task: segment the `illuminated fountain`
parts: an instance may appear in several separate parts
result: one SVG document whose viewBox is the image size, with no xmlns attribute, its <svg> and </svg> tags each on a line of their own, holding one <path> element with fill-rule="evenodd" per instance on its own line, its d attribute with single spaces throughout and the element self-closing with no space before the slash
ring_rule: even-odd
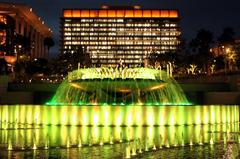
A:
<svg viewBox="0 0 240 159">
<path fill-rule="evenodd" d="M 111 145 L 126 144 L 122 154 L 127 158 L 146 152 L 167 148 L 183 146 L 189 146 L 209 144 L 213 145 L 220 142 L 227 143 L 226 135 L 215 135 L 214 132 L 238 132 L 239 128 L 238 124 L 239 120 L 239 106 L 235 105 L 210 105 L 206 106 L 196 105 L 191 105 L 186 98 L 183 92 L 174 79 L 170 78 L 166 72 L 161 70 L 148 68 L 103 68 L 91 68 L 79 69 L 69 73 L 66 79 L 59 87 L 52 100 L 45 105 L 4 105 L 0 106 L 0 117 L 1 127 L 0 132 L 5 131 L 8 133 L 0 133 L 0 148 L 2 144 L 9 150 L 19 149 L 23 150 L 32 149 L 30 150 L 42 149 L 47 150 L 56 147 L 63 147 L 67 149 L 76 148 L 99 146 L 104 147 Z M 17 139 L 13 144 L 13 138 Z M 40 139 L 45 139 L 44 143 Z"/>
<path fill-rule="evenodd" d="M 95 68 L 79 69 L 69 73 L 68 77 L 59 87 L 57 91 L 50 104 L 55 105 L 97 105 L 165 105 L 184 105 L 189 104 L 182 90 L 175 81 L 174 79 L 170 78 L 168 74 L 162 71 L 156 69 L 144 68 L 107 68 L 103 67 L 101 68 Z"/>
</svg>

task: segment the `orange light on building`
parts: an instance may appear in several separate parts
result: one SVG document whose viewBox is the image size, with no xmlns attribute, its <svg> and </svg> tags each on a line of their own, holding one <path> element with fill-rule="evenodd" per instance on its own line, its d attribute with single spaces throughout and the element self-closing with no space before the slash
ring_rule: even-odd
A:
<svg viewBox="0 0 240 159">
<path fill-rule="evenodd" d="M 90 10 L 90 17 L 98 17 L 98 11 L 96 10 Z"/>
<path fill-rule="evenodd" d="M 161 17 L 161 13 L 160 10 L 152 10 L 152 16 L 153 18 L 157 18 Z"/>
<path fill-rule="evenodd" d="M 64 10 L 63 13 L 64 17 L 72 17 L 72 10 Z"/>
<path fill-rule="evenodd" d="M 80 10 L 72 10 L 72 17 L 80 17 Z"/>
<path fill-rule="evenodd" d="M 143 17 L 142 16 L 142 10 L 134 10 L 134 17 L 139 18 Z"/>
<path fill-rule="evenodd" d="M 4 56 L 4 60 L 5 59 L 7 63 L 12 64 L 14 64 L 15 63 L 17 59 L 16 56 Z"/>
<path fill-rule="evenodd" d="M 108 18 L 106 17 L 119 18 L 125 18 L 123 17 L 132 18 L 177 18 L 178 16 L 178 11 L 176 10 L 142 10 L 138 9 L 134 10 L 110 10 L 102 9 L 100 10 L 64 10 L 63 12 L 63 16 L 68 18 L 69 17 L 73 17 L 73 18 L 77 17 L 82 18 L 80 17 L 86 18 L 93 17 Z"/>
<path fill-rule="evenodd" d="M 125 17 L 134 17 L 133 14 L 133 10 L 126 10 L 125 13 Z"/>
<path fill-rule="evenodd" d="M 169 17 L 172 18 L 177 18 L 178 16 L 178 12 L 175 10 L 170 10 L 170 14 Z"/>
<path fill-rule="evenodd" d="M 81 10 L 81 17 L 89 17 L 89 10 Z"/>
<path fill-rule="evenodd" d="M 117 10 L 117 17 L 124 17 L 124 10 Z"/>
<path fill-rule="evenodd" d="M 116 11 L 114 10 L 108 10 L 108 17 L 116 17 Z"/>
<path fill-rule="evenodd" d="M 99 10 L 99 17 L 107 17 L 107 10 Z"/>
<path fill-rule="evenodd" d="M 143 10 L 143 17 L 147 17 L 145 18 L 150 17 L 151 17 L 151 10 Z"/>
<path fill-rule="evenodd" d="M 166 18 L 170 17 L 169 16 L 169 11 L 167 10 L 161 10 L 161 17 Z"/>
</svg>

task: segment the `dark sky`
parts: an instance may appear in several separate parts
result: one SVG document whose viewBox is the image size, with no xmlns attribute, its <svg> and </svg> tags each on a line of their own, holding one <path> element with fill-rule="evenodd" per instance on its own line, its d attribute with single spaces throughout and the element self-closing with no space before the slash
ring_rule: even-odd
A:
<svg viewBox="0 0 240 159">
<path fill-rule="evenodd" d="M 186 39 L 190 39 L 194 37 L 196 33 L 200 28 L 204 28 L 210 30 L 214 33 L 216 38 L 220 34 L 222 29 L 225 27 L 230 26 L 234 28 L 236 33 L 239 35 L 240 31 L 240 0 L 13 0 L 10 2 L 17 3 L 24 3 L 32 7 L 34 12 L 43 19 L 48 26 L 53 30 L 54 34 L 55 45 L 59 45 L 59 18 L 62 13 L 62 8 L 99 8 L 102 4 L 115 5 L 139 5 L 143 8 L 170 9 L 177 9 L 180 11 L 181 21 L 181 25 L 183 33 L 182 36 Z M 49 56 L 52 57 L 57 54 L 58 46 L 56 46 L 50 51 L 53 53 Z"/>
</svg>

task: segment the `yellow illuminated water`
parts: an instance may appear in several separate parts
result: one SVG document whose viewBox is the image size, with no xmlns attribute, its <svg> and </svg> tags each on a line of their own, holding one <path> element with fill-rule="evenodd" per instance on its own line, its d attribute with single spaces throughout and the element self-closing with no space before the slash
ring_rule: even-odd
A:
<svg viewBox="0 0 240 159">
<path fill-rule="evenodd" d="M 236 124 L 216 124 L 212 125 L 208 124 L 207 125 L 175 126 L 167 126 L 141 127 L 116 127 L 108 126 L 104 127 L 84 126 L 38 126 L 37 128 L 33 128 L 33 125 L 29 126 L 23 125 L 19 125 L 19 129 L 14 129 L 12 124 L 8 124 L 8 129 L 0 129 L 0 143 L 1 147 L 9 148 L 14 149 L 48 149 L 48 147 L 52 148 L 61 147 L 67 148 L 76 147 L 85 147 L 93 145 L 103 145 L 112 143 L 116 144 L 120 143 L 121 137 L 124 142 L 134 142 L 134 148 L 139 146 L 137 143 L 138 140 L 143 143 L 147 143 L 149 149 L 154 149 L 162 147 L 174 147 L 178 146 L 181 147 L 183 142 L 186 145 L 194 145 L 211 144 L 224 142 L 224 140 L 230 140 L 227 131 L 231 131 L 231 138 L 238 141 L 238 137 L 237 132 L 239 131 L 239 127 L 238 123 Z M 214 129 L 215 130 L 211 130 L 213 125 Z"/>
<path fill-rule="evenodd" d="M 135 105 L 129 106 L 56 106 L 34 105 L 2 105 L 0 108 L 0 116 L 1 114 L 0 122 L 5 123 L 31 124 L 56 125 L 78 125 L 85 126 L 83 125 L 98 126 L 148 126 L 171 125 L 213 124 L 222 123 L 231 123 L 239 121 L 239 106 L 215 105 L 202 106 L 198 105 L 186 106 L 133 106 Z"/>
<path fill-rule="evenodd" d="M 34 105 L 2 105 L 0 108 L 0 147 L 4 147 L 10 149 L 36 149 L 40 148 L 45 149 L 56 146 L 69 147 L 81 147 L 85 145 L 95 145 L 116 144 L 122 142 L 139 140 L 149 147 L 165 147 L 187 145 L 201 145 L 205 143 L 213 144 L 219 142 L 225 142 L 230 139 L 231 134 L 239 131 L 239 106 L 216 105 L 192 106 L 56 106 Z M 239 137 L 235 135 L 231 137 L 238 141 Z"/>
</svg>

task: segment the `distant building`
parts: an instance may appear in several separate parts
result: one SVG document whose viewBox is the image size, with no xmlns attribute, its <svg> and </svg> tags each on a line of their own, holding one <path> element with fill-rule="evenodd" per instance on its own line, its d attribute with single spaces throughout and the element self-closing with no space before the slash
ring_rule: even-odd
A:
<svg viewBox="0 0 240 159">
<path fill-rule="evenodd" d="M 30 59 L 37 58 L 47 58 L 48 56 L 46 47 L 44 45 L 44 38 L 52 36 L 52 32 L 44 23 L 41 18 L 37 16 L 29 6 L 22 4 L 16 4 L 0 2 L 0 57 L 6 57 L 7 61 L 15 58 L 8 58 L 11 57 L 15 57 L 20 58 L 25 55 L 28 55 Z M 28 48 L 23 51 L 23 47 Z"/>
<path fill-rule="evenodd" d="M 121 64 L 129 66 L 137 66 L 143 63 L 145 58 L 149 56 L 153 52 L 158 54 L 175 52 L 178 50 L 178 46 L 180 42 L 179 38 L 181 33 L 179 22 L 180 20 L 178 10 L 141 9 L 140 6 L 125 7 L 104 6 L 100 9 L 64 9 L 61 19 L 61 53 L 75 52 L 82 47 L 89 52 L 93 64 L 108 65 L 117 65 Z"/>
</svg>

